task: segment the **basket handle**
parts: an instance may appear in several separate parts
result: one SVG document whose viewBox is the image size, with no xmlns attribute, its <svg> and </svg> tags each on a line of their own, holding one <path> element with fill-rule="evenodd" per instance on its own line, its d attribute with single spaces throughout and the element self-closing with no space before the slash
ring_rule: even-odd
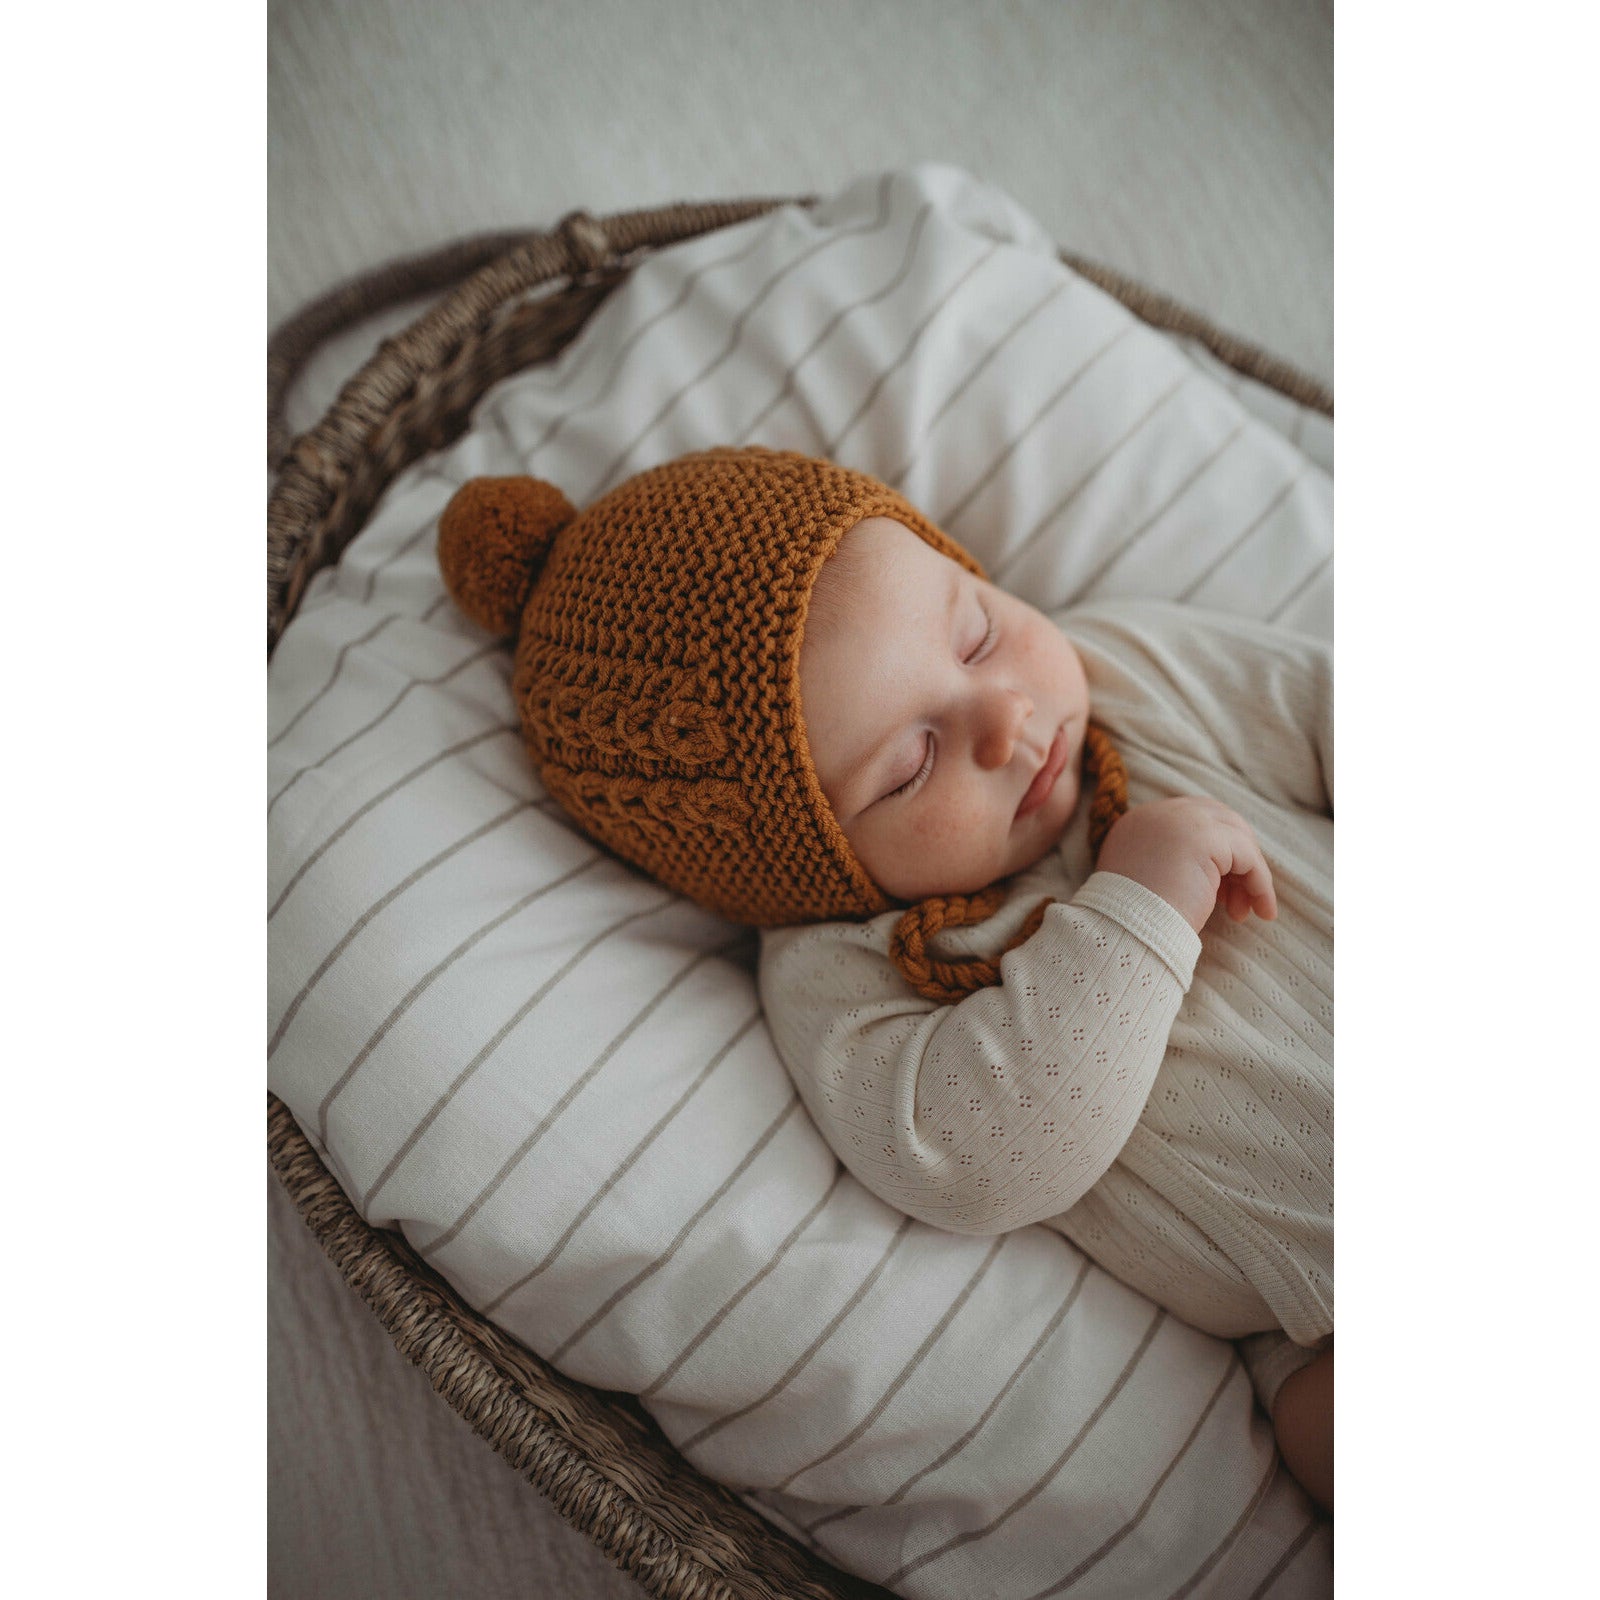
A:
<svg viewBox="0 0 1600 1600">
<path fill-rule="evenodd" d="M 289 389 L 311 355 L 329 338 L 391 306 L 480 280 L 466 296 L 468 317 L 485 314 L 496 304 L 547 281 L 589 275 L 641 249 L 668 244 L 790 204 L 811 205 L 813 195 L 652 207 L 596 218 L 584 210 L 571 212 L 549 231 L 511 231 L 477 234 L 425 253 L 391 262 L 343 283 L 304 307 L 271 335 L 268 348 L 268 468 L 276 474 L 295 445 L 283 418 Z"/>
<path fill-rule="evenodd" d="M 347 280 L 304 306 L 270 335 L 267 354 L 267 443 L 269 472 L 275 472 L 293 444 L 285 419 L 288 392 L 312 355 L 328 340 L 382 311 L 410 300 L 441 293 L 531 236 L 526 231 L 484 233 L 457 240 L 443 247 L 391 262 Z"/>
</svg>

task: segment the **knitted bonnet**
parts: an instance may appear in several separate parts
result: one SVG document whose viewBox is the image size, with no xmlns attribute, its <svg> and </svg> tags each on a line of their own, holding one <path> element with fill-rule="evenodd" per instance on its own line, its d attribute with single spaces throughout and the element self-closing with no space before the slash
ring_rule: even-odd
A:
<svg viewBox="0 0 1600 1600">
<path fill-rule="evenodd" d="M 667 886 L 741 923 L 766 926 L 877 914 L 892 904 L 859 864 L 819 787 L 804 735 L 798 659 L 811 592 L 822 566 L 854 524 L 879 514 L 897 519 L 940 552 L 981 577 L 978 563 L 894 491 L 872 477 L 800 454 L 751 447 L 715 449 L 681 458 L 632 477 L 579 514 L 555 486 L 531 477 L 477 478 L 458 490 L 440 520 L 438 562 L 457 606 L 488 631 L 517 635 L 512 687 L 530 754 L 546 788 L 587 833 Z"/>
</svg>

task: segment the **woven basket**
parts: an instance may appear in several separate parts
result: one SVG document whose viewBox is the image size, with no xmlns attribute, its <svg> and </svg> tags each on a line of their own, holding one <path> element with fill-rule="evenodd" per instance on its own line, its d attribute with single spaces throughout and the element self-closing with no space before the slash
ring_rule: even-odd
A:
<svg viewBox="0 0 1600 1600">
<path fill-rule="evenodd" d="M 277 476 L 268 505 L 267 626 L 269 658 L 314 572 L 338 559 L 390 482 L 409 464 L 459 438 L 481 396 L 502 377 L 556 357 L 643 253 L 801 201 L 749 200 L 640 210 L 598 219 L 577 211 L 549 232 L 486 234 L 380 269 L 317 299 L 271 337 L 268 352 L 268 463 Z M 833 1569 L 683 1461 L 634 1397 L 595 1390 L 566 1378 L 467 1305 L 396 1233 L 363 1222 L 278 1098 L 268 1094 L 268 1149 L 272 1168 L 321 1246 L 394 1340 L 459 1415 L 621 1568 L 661 1600 L 887 1600 L 887 1592 Z M 314 428 L 291 441 L 283 421 L 288 390 L 309 356 L 327 337 L 386 308 L 441 291 L 444 297 L 398 336 L 383 343 Z M 1334 404 L 1327 388 L 1164 297 L 1064 251 L 1061 259 L 1160 330 L 1198 339 L 1231 368 L 1331 416 Z"/>
</svg>

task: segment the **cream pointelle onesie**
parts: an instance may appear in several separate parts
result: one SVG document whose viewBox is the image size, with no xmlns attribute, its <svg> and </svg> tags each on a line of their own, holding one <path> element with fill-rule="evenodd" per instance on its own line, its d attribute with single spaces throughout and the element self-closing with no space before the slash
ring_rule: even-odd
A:
<svg viewBox="0 0 1600 1600">
<path fill-rule="evenodd" d="M 1086 803 L 1081 803 L 1055 851 L 1015 880 L 1005 907 L 986 923 L 937 936 L 940 956 L 995 955 L 1040 898 L 1055 896 L 1040 931 L 1002 961 L 1003 983 L 948 1006 L 915 995 L 887 957 L 897 914 L 763 933 L 760 993 L 779 1051 L 819 1129 L 851 1172 L 891 1206 L 948 1231 L 989 1235 L 1039 1221 L 1063 1234 L 1109 1272 L 1190 1323 L 1226 1338 L 1282 1330 L 1246 1345 L 1254 1379 L 1269 1409 L 1278 1384 L 1333 1332 L 1333 752 L 1331 647 L 1266 625 L 1162 602 L 1109 601 L 1068 609 L 1054 617 L 1083 657 L 1094 720 L 1109 733 L 1128 770 L 1130 805 L 1182 794 L 1206 794 L 1237 810 L 1255 829 L 1273 875 L 1279 918 L 1233 923 L 1219 907 L 1199 937 L 1167 902 L 1127 877 L 1091 870 Z"/>
</svg>

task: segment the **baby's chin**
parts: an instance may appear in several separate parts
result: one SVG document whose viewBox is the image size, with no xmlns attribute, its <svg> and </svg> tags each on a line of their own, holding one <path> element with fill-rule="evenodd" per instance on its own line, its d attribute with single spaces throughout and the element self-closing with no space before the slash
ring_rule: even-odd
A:
<svg viewBox="0 0 1600 1600">
<path fill-rule="evenodd" d="M 1056 850 L 1065 834 L 1077 808 L 1077 796 L 1073 795 L 1073 804 L 1058 818 L 1047 818 L 1040 829 L 1037 837 L 1029 840 L 1025 849 L 1020 852 L 1013 873 L 1025 871 L 1034 866 Z"/>
</svg>

